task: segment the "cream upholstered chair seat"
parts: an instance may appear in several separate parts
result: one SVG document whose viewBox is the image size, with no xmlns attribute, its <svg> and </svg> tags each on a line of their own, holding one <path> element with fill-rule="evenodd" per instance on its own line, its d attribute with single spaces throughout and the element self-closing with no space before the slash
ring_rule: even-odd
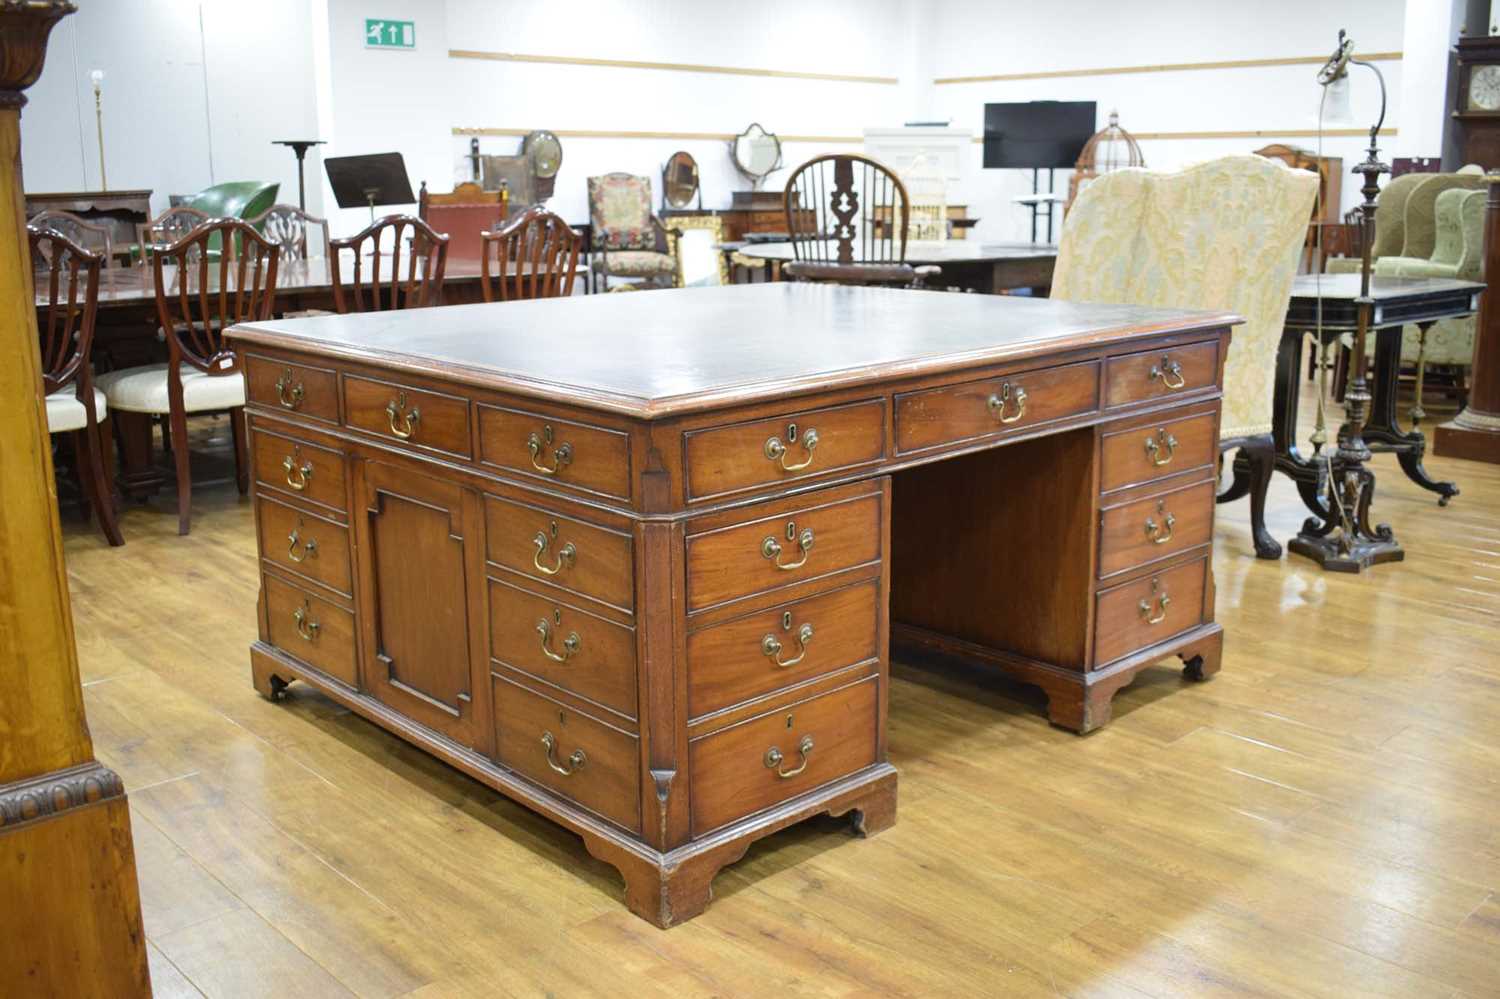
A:
<svg viewBox="0 0 1500 999">
<path fill-rule="evenodd" d="M 128 412 L 159 414 L 170 412 L 167 364 L 154 364 L 111 372 L 95 376 L 96 388 L 104 393 L 110 408 Z M 246 398 L 244 376 L 238 372 L 226 375 L 211 375 L 184 365 L 181 371 L 185 412 L 219 411 L 243 406 Z"/>
<path fill-rule="evenodd" d="M 1227 446 L 1241 446 L 1252 460 L 1252 519 L 1258 555 L 1277 558 L 1281 551 L 1263 527 L 1263 501 L 1274 458 L 1270 437 L 1277 355 L 1290 293 L 1318 185 L 1317 175 L 1256 155 L 1219 158 L 1172 174 L 1128 167 L 1098 178 L 1080 193 L 1065 221 L 1052 288 L 1053 298 L 1078 301 L 1232 311 L 1246 320 L 1233 331 L 1225 366 L 1220 440 Z"/>
<path fill-rule="evenodd" d="M 49 433 L 59 433 L 83 430 L 88 424 L 87 412 L 83 403 L 78 397 L 77 386 L 69 385 L 45 397 L 45 408 Z M 105 394 L 96 387 L 94 391 L 94 412 L 96 422 L 102 422 L 107 417 L 107 406 Z"/>
</svg>

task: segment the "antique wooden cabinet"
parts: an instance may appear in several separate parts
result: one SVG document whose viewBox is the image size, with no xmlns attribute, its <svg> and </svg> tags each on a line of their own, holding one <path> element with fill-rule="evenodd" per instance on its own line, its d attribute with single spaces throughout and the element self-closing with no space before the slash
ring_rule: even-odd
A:
<svg viewBox="0 0 1500 999">
<path fill-rule="evenodd" d="M 889 645 L 983 662 L 1047 689 L 1053 721 L 1083 731 L 1107 721 L 1110 697 L 1143 667 L 1175 654 L 1198 679 L 1219 668 L 1210 556 L 1220 370 L 1233 316 L 929 292 L 779 283 L 266 322 L 231 330 L 248 376 L 250 446 L 262 565 L 260 636 L 251 653 L 255 686 L 271 698 L 295 678 L 582 835 L 590 851 L 623 872 L 630 909 L 664 927 L 705 907 L 713 875 L 757 838 L 816 813 L 850 814 L 867 835 L 894 821 L 896 776 L 886 754 Z"/>
</svg>

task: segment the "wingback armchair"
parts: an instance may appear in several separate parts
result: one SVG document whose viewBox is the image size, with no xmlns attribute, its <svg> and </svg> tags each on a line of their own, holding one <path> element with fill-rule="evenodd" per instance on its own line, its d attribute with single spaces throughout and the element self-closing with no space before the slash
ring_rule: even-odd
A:
<svg viewBox="0 0 1500 999">
<path fill-rule="evenodd" d="M 1222 503 L 1249 493 L 1255 550 L 1260 557 L 1279 558 L 1280 548 L 1264 527 L 1264 501 L 1275 461 L 1271 436 L 1276 358 L 1290 293 L 1318 183 L 1317 175 L 1258 156 L 1241 154 L 1210 161 L 1173 174 L 1126 168 L 1094 180 L 1078 197 L 1063 226 L 1051 297 L 1085 302 L 1118 303 L 1233 311 L 1246 319 L 1233 333 L 1225 364 L 1220 449 L 1240 448 L 1249 460 L 1251 476 L 1219 496 Z"/>
<path fill-rule="evenodd" d="M 669 240 L 669 230 L 652 211 L 653 198 L 650 179 L 620 172 L 587 178 L 592 238 L 590 271 L 594 281 L 603 290 L 609 290 L 610 276 L 638 278 L 645 287 L 671 287 L 675 285 L 676 265 Z"/>
</svg>

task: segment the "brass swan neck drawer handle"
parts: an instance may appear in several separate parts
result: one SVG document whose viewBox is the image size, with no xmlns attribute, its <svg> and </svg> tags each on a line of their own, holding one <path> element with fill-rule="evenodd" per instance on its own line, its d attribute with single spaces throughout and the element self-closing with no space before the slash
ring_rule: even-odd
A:
<svg viewBox="0 0 1500 999">
<path fill-rule="evenodd" d="M 559 654 L 551 648 L 553 623 L 543 618 L 538 620 L 536 629 L 540 636 L 540 644 L 541 650 L 547 658 L 555 662 L 564 663 L 581 650 L 581 640 L 577 632 L 570 632 L 563 642 L 563 652 Z"/>
<path fill-rule="evenodd" d="M 1155 625 L 1165 620 L 1170 602 L 1170 596 L 1160 587 L 1160 580 L 1153 578 L 1152 583 L 1153 598 L 1139 600 L 1138 609 L 1141 618 L 1149 625 Z M 1157 609 L 1155 614 L 1152 613 L 1153 599 Z"/>
<path fill-rule="evenodd" d="M 533 562 L 536 569 L 545 575 L 551 576 L 557 574 L 564 568 L 571 568 L 575 563 L 577 552 L 575 545 L 570 542 L 563 545 L 556 553 L 550 567 L 542 563 L 541 558 L 546 551 L 550 543 L 550 539 L 546 531 L 538 531 L 534 538 L 534 543 L 536 550 L 533 556 Z"/>
<path fill-rule="evenodd" d="M 811 465 L 814 459 L 814 451 L 820 439 L 816 429 L 810 427 L 800 433 L 800 441 L 806 456 L 799 462 L 790 465 L 786 460 L 791 445 L 798 441 L 799 432 L 796 424 L 789 424 L 786 432 L 787 442 L 783 443 L 780 437 L 774 436 L 767 440 L 763 450 L 767 459 L 777 463 L 783 471 L 794 472 L 804 469 Z"/>
<path fill-rule="evenodd" d="M 289 544 L 287 554 L 288 559 L 295 563 L 301 563 L 317 555 L 317 543 L 315 539 L 309 539 L 303 542 L 297 529 L 293 529 L 287 536 Z M 298 554 L 299 546 L 302 550 L 302 554 Z"/>
<path fill-rule="evenodd" d="M 1146 438 L 1144 445 L 1147 455 L 1154 466 L 1164 466 L 1170 463 L 1173 459 L 1178 442 L 1176 438 L 1164 429 L 1158 429 L 1154 436 Z"/>
<path fill-rule="evenodd" d="M 1146 518 L 1144 526 L 1146 536 L 1155 544 L 1159 545 L 1167 543 L 1172 539 L 1176 522 L 1174 514 L 1165 511 L 1164 501 L 1158 501 L 1157 508 L 1157 515 L 1163 517 L 1162 521 L 1159 525 L 1156 518 L 1150 515 Z"/>
<path fill-rule="evenodd" d="M 295 381 L 291 368 L 286 368 L 282 373 L 275 384 L 279 402 L 285 408 L 294 410 L 299 407 L 304 397 L 304 384 L 300 381 Z"/>
<path fill-rule="evenodd" d="M 299 492 L 305 490 L 314 471 L 313 465 L 309 462 L 298 464 L 300 456 L 300 450 L 295 450 L 293 455 L 285 457 L 282 464 L 285 471 L 286 484 L 292 489 Z"/>
<path fill-rule="evenodd" d="M 576 749 L 568 758 L 566 767 L 555 759 L 556 740 L 550 731 L 544 731 L 540 741 L 545 749 L 546 760 L 551 769 L 564 776 L 569 776 L 586 766 L 586 755 L 582 749 Z"/>
<path fill-rule="evenodd" d="M 781 562 L 783 546 L 774 536 L 769 536 L 764 539 L 761 550 L 763 557 L 773 562 L 778 570 L 789 571 L 802 567 L 807 561 L 815 540 L 814 531 L 810 528 L 805 528 L 798 534 L 793 523 L 789 523 L 787 532 L 789 541 L 794 535 L 802 556 L 795 562 Z"/>
<path fill-rule="evenodd" d="M 783 650 L 783 642 L 771 633 L 765 635 L 761 644 L 762 653 L 779 668 L 788 668 L 801 663 L 807 654 L 807 646 L 814 634 L 813 626 L 809 623 L 804 623 L 797 629 L 796 636 L 799 652 L 794 658 L 783 660 L 780 655 Z"/>
<path fill-rule="evenodd" d="M 552 444 L 554 437 L 553 429 L 550 425 L 545 427 L 542 433 L 533 432 L 528 435 L 527 443 L 532 465 L 538 471 L 547 475 L 556 475 L 571 462 L 573 455 L 571 444 L 564 442 L 552 451 L 552 463 L 550 467 L 541 463 L 539 459 L 542 455 L 544 448 Z"/>
<path fill-rule="evenodd" d="M 1024 388 L 1006 381 L 997 392 L 989 396 L 987 403 L 990 414 L 1002 424 L 1012 424 L 1022 419 L 1026 412 L 1028 396 Z M 1013 401 L 1015 410 L 1008 417 L 1005 412 Z"/>
<path fill-rule="evenodd" d="M 797 747 L 801 760 L 800 765 L 793 769 L 787 770 L 781 768 L 784 758 L 779 748 L 774 746 L 768 749 L 764 757 L 764 765 L 769 769 L 773 769 L 781 779 L 788 779 L 802 773 L 808 765 L 810 754 L 814 747 L 814 742 L 811 735 L 806 735 L 800 741 Z"/>
<path fill-rule="evenodd" d="M 303 605 L 294 610 L 293 617 L 299 635 L 305 640 L 311 642 L 316 639 L 321 625 L 311 618 L 310 604 L 305 601 Z"/>
<path fill-rule="evenodd" d="M 397 398 L 389 402 L 386 407 L 390 429 L 393 434 L 400 439 L 409 439 L 415 434 L 420 418 L 420 408 L 413 407 L 408 412 L 405 393 L 399 391 Z"/>
<path fill-rule="evenodd" d="M 1148 370 L 1149 380 L 1160 380 L 1167 389 L 1181 389 L 1185 384 L 1180 363 L 1174 360 L 1168 355 L 1164 355 L 1158 365 L 1154 365 Z"/>
</svg>

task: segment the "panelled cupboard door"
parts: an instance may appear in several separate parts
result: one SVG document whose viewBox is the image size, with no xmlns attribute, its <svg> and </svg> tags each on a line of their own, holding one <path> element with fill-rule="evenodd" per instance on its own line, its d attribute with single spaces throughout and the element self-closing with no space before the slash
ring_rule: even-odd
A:
<svg viewBox="0 0 1500 999">
<path fill-rule="evenodd" d="M 483 614 L 483 512 L 478 492 L 374 460 L 363 462 L 365 535 L 364 679 L 367 692 L 388 706 L 463 745 L 484 752 L 488 747 L 486 719 L 476 718 L 475 691 L 483 691 L 488 681 Z"/>
</svg>

